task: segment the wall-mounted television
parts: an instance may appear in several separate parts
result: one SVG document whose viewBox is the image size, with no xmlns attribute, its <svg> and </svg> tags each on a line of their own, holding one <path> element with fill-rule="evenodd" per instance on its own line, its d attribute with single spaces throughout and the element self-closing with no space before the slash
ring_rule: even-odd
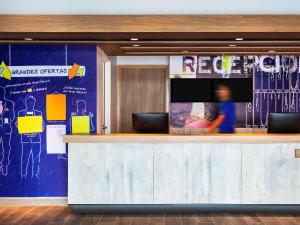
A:
<svg viewBox="0 0 300 225">
<path fill-rule="evenodd" d="M 218 86 L 223 85 L 224 85 L 230 88 L 231 92 L 231 97 L 234 102 L 252 102 L 253 98 L 253 80 L 250 78 L 228 78 L 226 79 L 212 79 L 212 84 L 213 98 L 213 102 L 217 102 L 218 100 L 216 93 Z"/>
<path fill-rule="evenodd" d="M 171 103 L 182 102 L 218 102 L 218 99 L 216 95 L 216 90 L 220 85 L 224 85 L 228 86 L 231 90 L 232 94 L 232 100 L 235 102 L 252 102 L 253 96 L 253 80 L 250 78 L 238 78 L 216 79 L 210 79 L 202 78 L 204 79 L 194 78 L 175 78 L 171 80 Z"/>
<path fill-rule="evenodd" d="M 176 79 L 171 79 L 171 102 L 211 102 L 212 100 L 212 94 L 211 87 L 212 89 L 211 80 L 209 79 L 198 79 L 188 78 L 184 79 L 178 78 L 180 79 L 174 78 Z"/>
</svg>

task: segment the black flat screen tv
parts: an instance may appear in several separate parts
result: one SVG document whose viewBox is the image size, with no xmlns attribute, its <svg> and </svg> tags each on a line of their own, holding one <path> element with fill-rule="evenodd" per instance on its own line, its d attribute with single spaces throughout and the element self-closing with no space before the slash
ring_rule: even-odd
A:
<svg viewBox="0 0 300 225">
<path fill-rule="evenodd" d="M 213 98 L 213 102 L 218 102 L 218 98 L 216 94 L 216 90 L 218 89 L 218 86 L 223 85 L 227 86 L 231 91 L 231 95 L 232 101 L 237 102 L 252 102 L 253 98 L 253 80 L 250 78 L 228 78 L 226 79 L 213 79 L 212 82 Z"/>
<path fill-rule="evenodd" d="M 134 132 L 139 133 L 158 133 L 162 134 L 169 133 L 169 115 L 168 113 L 160 112 L 156 113 L 132 113 L 132 123 Z"/>
<path fill-rule="evenodd" d="M 171 102 L 210 102 L 212 101 L 212 97 L 211 84 L 212 84 L 211 79 L 204 79 L 186 78 L 180 79 L 182 78 L 174 78 L 176 79 L 171 79 Z"/>
<path fill-rule="evenodd" d="M 218 102 L 218 99 L 216 95 L 216 91 L 219 85 L 224 85 L 230 88 L 232 93 L 232 100 L 235 102 L 252 102 L 253 96 L 253 78 L 226 78 L 222 79 L 192 78 L 175 78 L 171 80 L 171 103 L 190 102 Z"/>
<path fill-rule="evenodd" d="M 300 133 L 300 113 L 269 113 L 268 120 L 268 133 Z"/>
</svg>

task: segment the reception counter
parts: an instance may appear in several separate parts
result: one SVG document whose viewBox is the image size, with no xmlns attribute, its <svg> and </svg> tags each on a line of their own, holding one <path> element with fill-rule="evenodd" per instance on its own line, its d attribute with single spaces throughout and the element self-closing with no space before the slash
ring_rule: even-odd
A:
<svg viewBox="0 0 300 225">
<path fill-rule="evenodd" d="M 72 205 L 86 205 L 97 204 L 102 205 L 137 204 L 145 205 L 180 204 L 252 204 L 256 205 L 265 204 L 284 205 L 300 203 L 300 151 L 300 135 L 237 134 L 233 135 L 152 135 L 126 134 L 117 134 L 115 135 L 68 135 L 64 137 L 64 141 L 69 144 L 69 163 L 68 202 Z"/>
</svg>

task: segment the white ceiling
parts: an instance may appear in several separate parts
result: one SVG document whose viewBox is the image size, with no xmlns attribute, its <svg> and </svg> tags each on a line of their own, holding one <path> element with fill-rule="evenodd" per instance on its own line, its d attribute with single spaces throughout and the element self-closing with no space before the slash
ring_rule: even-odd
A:
<svg viewBox="0 0 300 225">
<path fill-rule="evenodd" d="M 300 0 L 204 0 L 123 0 L 0 0 L 0 14 L 97 14 L 101 15 L 110 14 L 199 14 L 279 14 L 296 14 L 300 15 Z"/>
</svg>

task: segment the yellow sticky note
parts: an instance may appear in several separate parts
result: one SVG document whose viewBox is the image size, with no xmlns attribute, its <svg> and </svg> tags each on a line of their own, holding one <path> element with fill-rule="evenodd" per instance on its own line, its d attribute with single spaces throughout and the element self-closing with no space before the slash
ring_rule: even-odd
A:
<svg viewBox="0 0 300 225">
<path fill-rule="evenodd" d="M 43 121 L 42 116 L 25 116 L 23 117 L 19 117 L 17 118 L 18 128 L 19 134 L 26 134 L 35 133 L 39 133 L 43 131 L 43 124 L 42 126 Z"/>
<path fill-rule="evenodd" d="M 66 95 L 62 94 L 48 94 L 50 95 L 46 95 L 46 114 L 47 120 L 66 120 Z"/>
<path fill-rule="evenodd" d="M 2 61 L 0 67 L 2 68 L 2 72 L 1 73 L 3 77 L 4 78 L 10 80 L 11 80 L 11 72 L 4 62 L 5 61 Z"/>
<path fill-rule="evenodd" d="M 89 134 L 90 132 L 90 117 L 88 116 L 72 116 L 72 133 L 75 134 Z"/>
</svg>

